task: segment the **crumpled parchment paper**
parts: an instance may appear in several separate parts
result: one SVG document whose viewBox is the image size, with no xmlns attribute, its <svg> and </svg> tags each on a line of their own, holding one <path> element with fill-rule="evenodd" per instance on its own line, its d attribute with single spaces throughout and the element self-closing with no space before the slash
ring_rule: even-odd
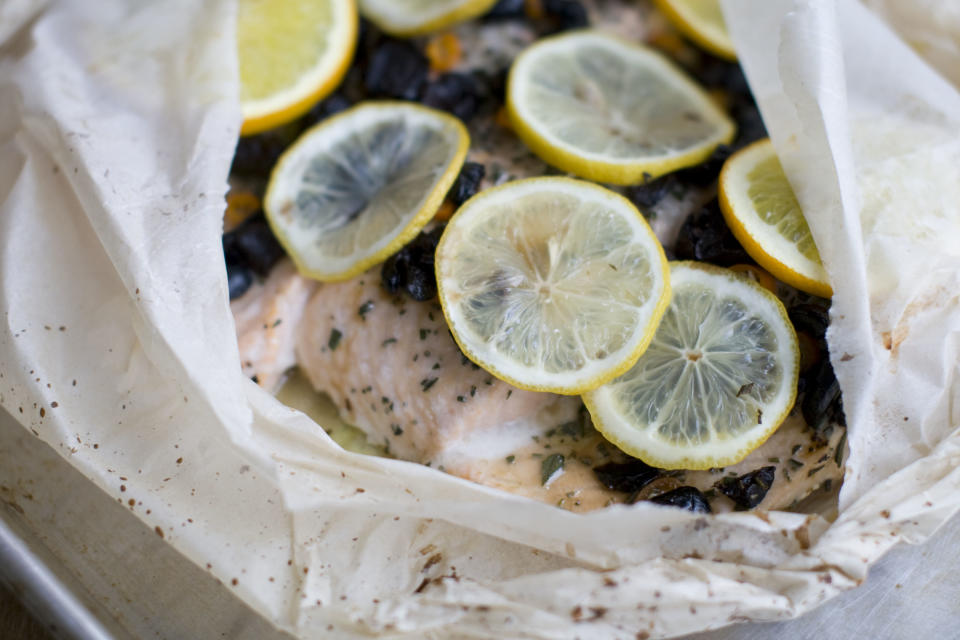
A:
<svg viewBox="0 0 960 640">
<path fill-rule="evenodd" d="M 829 339 L 848 414 L 850 457 L 837 520 L 791 513 L 734 513 L 708 517 L 642 504 L 580 515 L 493 491 L 419 465 L 346 453 L 307 417 L 282 405 L 242 376 L 226 291 L 220 236 L 225 180 L 239 123 L 232 1 L 143 3 L 61 1 L 23 18 L 0 47 L 0 405 L 197 564 L 206 567 L 267 619 L 304 637 L 666 637 L 748 620 L 773 620 L 793 617 L 864 581 L 869 565 L 898 541 L 919 543 L 960 508 L 960 339 L 960 242 L 960 96 L 857 1 L 724 0 L 724 10 L 776 147 L 810 221 L 836 293 Z"/>
</svg>

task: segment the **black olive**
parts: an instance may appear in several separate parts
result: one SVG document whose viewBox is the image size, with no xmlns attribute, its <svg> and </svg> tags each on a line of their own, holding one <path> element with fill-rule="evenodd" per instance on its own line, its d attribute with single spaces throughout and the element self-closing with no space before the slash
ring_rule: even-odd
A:
<svg viewBox="0 0 960 640">
<path fill-rule="evenodd" d="M 768 137 L 768 133 L 766 129 L 759 110 L 753 99 L 750 97 L 746 99 L 736 99 L 730 110 L 737 125 L 737 136 L 732 144 L 733 149 L 739 149 L 755 141 Z"/>
<path fill-rule="evenodd" d="M 427 85 L 423 93 L 422 103 L 428 106 L 449 112 L 466 122 L 473 118 L 477 114 L 483 98 L 483 89 L 480 85 L 477 78 L 470 74 L 464 73 L 445 73 Z"/>
<path fill-rule="evenodd" d="M 436 247 L 443 230 L 442 225 L 429 232 L 422 232 L 411 242 L 385 261 L 381 269 L 381 284 L 391 295 L 404 291 L 414 300 L 425 301 L 435 298 L 437 292 L 434 265 Z"/>
<path fill-rule="evenodd" d="M 544 12 L 556 25 L 558 31 L 581 28 L 589 26 L 589 19 L 588 14 L 582 3 L 576 0 L 543 0 L 543 6 Z"/>
<path fill-rule="evenodd" d="M 801 412 L 808 425 L 818 432 L 824 431 L 832 422 L 844 423 L 842 408 L 841 390 L 832 366 L 828 358 L 823 359 L 803 374 L 805 392 L 801 406 Z"/>
<path fill-rule="evenodd" d="M 811 337 L 818 340 L 823 340 L 829 324 L 829 307 L 814 303 L 801 303 L 793 306 L 789 309 L 788 314 L 790 319 L 797 331 L 806 333 Z"/>
<path fill-rule="evenodd" d="M 640 490 L 659 476 L 662 471 L 638 459 L 634 459 L 623 463 L 609 463 L 593 468 L 594 473 L 603 485 L 612 490 L 630 493 Z"/>
<path fill-rule="evenodd" d="M 705 495 L 693 486 L 683 486 L 650 499 L 650 501 L 659 504 L 683 508 L 693 512 L 702 513 L 711 513 L 712 511 L 709 503 Z"/>
<path fill-rule="evenodd" d="M 427 58 L 414 46 L 409 42 L 392 39 L 386 39 L 380 43 L 373 52 L 368 63 L 364 77 L 365 87 L 370 94 L 377 97 L 387 97 L 408 100 L 418 100 L 429 70 Z"/>
<path fill-rule="evenodd" d="M 277 160 L 287 146 L 287 142 L 273 133 L 268 132 L 263 134 L 240 138 L 236 148 L 230 172 L 239 176 L 259 178 L 264 178 L 268 176 Z"/>
<path fill-rule="evenodd" d="M 725 477 L 715 485 L 717 489 L 736 503 L 737 510 L 743 510 L 755 507 L 761 503 L 775 480 L 775 466 L 767 466 L 737 477 Z"/>
<path fill-rule="evenodd" d="M 650 212 L 644 210 L 654 207 L 670 193 L 682 196 L 687 187 L 672 173 L 657 179 L 643 182 L 644 183 L 627 187 L 625 194 L 645 215 Z"/>
<path fill-rule="evenodd" d="M 730 147 L 726 145 L 718 145 L 707 159 L 699 164 L 673 173 L 674 178 L 684 183 L 699 186 L 706 186 L 716 181 L 724 163 L 732 152 Z"/>
<path fill-rule="evenodd" d="M 227 264 L 247 267 L 260 276 L 264 277 L 269 274 L 270 269 L 284 254 L 284 250 L 274 236 L 262 214 L 249 219 L 235 229 L 223 235 L 222 239 L 225 257 Z"/>
<path fill-rule="evenodd" d="M 311 126 L 322 121 L 331 116 L 341 112 L 351 107 L 352 103 L 348 98 L 340 93 L 334 93 L 312 107 L 302 119 L 301 124 L 304 128 Z"/>
<path fill-rule="evenodd" d="M 526 18 L 525 9 L 525 0 L 498 0 L 490 10 L 484 15 L 484 19 L 493 20 L 498 20 L 522 18 Z"/>
<path fill-rule="evenodd" d="M 696 260 L 708 262 L 722 266 L 729 266 L 742 263 L 750 264 L 754 262 L 738 242 L 725 223 L 715 200 L 687 217 L 680 229 L 673 249 L 677 258 L 683 260 Z"/>
<path fill-rule="evenodd" d="M 248 290 L 253 283 L 254 276 L 251 270 L 245 266 L 234 264 L 226 264 L 227 275 L 230 300 L 240 297 Z"/>
<path fill-rule="evenodd" d="M 479 189 L 480 184 L 485 175 L 485 168 L 483 164 L 472 162 L 466 162 L 462 168 L 448 195 L 455 205 L 459 206 L 471 197 L 476 194 Z"/>
</svg>

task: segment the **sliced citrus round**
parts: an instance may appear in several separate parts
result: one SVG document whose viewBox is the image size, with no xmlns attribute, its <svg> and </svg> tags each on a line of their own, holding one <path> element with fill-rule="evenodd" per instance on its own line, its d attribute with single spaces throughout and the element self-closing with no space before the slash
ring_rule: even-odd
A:
<svg viewBox="0 0 960 640">
<path fill-rule="evenodd" d="M 439 297 L 451 331 L 466 356 L 496 376 L 520 388 L 573 395 L 598 386 L 627 370 L 647 347 L 669 299 L 669 278 L 663 249 L 637 209 L 623 197 L 597 185 L 567 178 L 552 177 L 521 180 L 483 191 L 466 202 L 451 219 L 437 247 L 436 264 Z"/>
<path fill-rule="evenodd" d="M 713 54 L 725 59 L 733 61 L 737 59 L 735 49 L 726 27 L 719 0 L 655 0 L 656 6 L 663 12 L 676 28 L 702 48 Z"/>
<path fill-rule="evenodd" d="M 780 280 L 796 288 L 819 296 L 831 297 L 832 291 L 817 248 L 800 206 L 781 166 L 772 143 L 768 140 L 761 140 L 739 151 L 725 162 L 719 181 L 719 199 L 724 218 L 737 239 L 752 258 Z"/>
<path fill-rule="evenodd" d="M 725 269 L 701 263 L 671 262 L 671 285 L 674 295 L 650 346 L 631 369 L 613 381 L 583 396 L 596 426 L 612 443 L 631 455 L 660 468 L 701 470 L 734 464 L 760 445 L 774 432 L 794 405 L 799 371 L 798 339 L 781 302 L 771 293 L 748 278 Z"/>
<path fill-rule="evenodd" d="M 647 48 L 593 31 L 581 31 L 543 39 L 526 49 L 513 64 L 508 80 L 507 109 L 516 134 L 544 161 L 563 170 L 591 180 L 621 185 L 631 184 L 704 161 L 719 144 L 730 142 L 735 134 L 735 123 L 710 100 L 706 93 L 663 56 Z"/>
<path fill-rule="evenodd" d="M 242 134 L 249 135 L 289 122 L 305 113 L 315 102 L 329 94 L 339 83 L 348 69 L 357 40 L 358 18 L 354 0 L 241 0 L 238 7 L 238 44 L 241 108 L 243 117 Z"/>
<path fill-rule="evenodd" d="M 484 13 L 495 4 L 496 0 L 359 0 L 361 13 L 385 32 L 396 36 L 407 37 L 426 34 L 443 29 L 456 23 L 476 17 Z"/>
<path fill-rule="evenodd" d="M 264 200 L 265 213 L 278 239 L 305 276 L 324 281 L 345 280 L 386 259 L 414 237 L 435 214 L 463 164 L 469 142 L 465 126 L 453 116 L 415 104 L 400 102 L 366 102 L 324 121 L 305 132 L 297 142 L 280 157 L 272 173 Z"/>
</svg>

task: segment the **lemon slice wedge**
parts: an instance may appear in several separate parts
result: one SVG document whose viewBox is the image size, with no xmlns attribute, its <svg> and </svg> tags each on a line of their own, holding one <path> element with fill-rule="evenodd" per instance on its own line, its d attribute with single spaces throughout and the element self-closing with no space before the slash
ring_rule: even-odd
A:
<svg viewBox="0 0 960 640">
<path fill-rule="evenodd" d="M 361 13 L 385 32 L 396 36 L 407 37 L 426 34 L 443 29 L 452 25 L 478 16 L 484 13 L 495 4 L 496 0 L 359 0 Z"/>
<path fill-rule="evenodd" d="M 737 239 L 752 258 L 780 280 L 800 290 L 824 297 L 832 297 L 832 291 L 817 248 L 799 204 L 779 162 L 774 148 L 770 140 L 761 140 L 737 152 L 725 162 L 719 181 L 719 200 L 724 218 Z"/>
<path fill-rule="evenodd" d="M 669 281 L 664 252 L 645 220 L 628 200 L 602 187 L 577 180 L 551 177 L 522 180 L 484 191 L 466 202 L 451 219 L 437 247 L 436 263 L 439 297 L 453 336 L 466 356 L 499 378 L 523 389 L 578 395 L 613 378 L 630 367 L 648 345 L 669 299 Z"/>
<path fill-rule="evenodd" d="M 632 184 L 704 161 L 719 144 L 731 142 L 735 132 L 735 123 L 710 100 L 706 93 L 663 56 L 646 48 L 594 31 L 581 31 L 543 39 L 526 49 L 515 61 L 508 78 L 507 109 L 514 128 L 521 140 L 548 164 L 590 180 L 621 185 Z"/>
<path fill-rule="evenodd" d="M 354 0 L 240 0 L 238 8 L 238 44 L 241 108 L 243 119 L 241 134 L 250 135 L 291 121 L 308 111 L 313 104 L 331 92 L 339 83 L 348 69 L 357 40 L 358 18 Z"/>
<path fill-rule="evenodd" d="M 412 239 L 436 212 L 456 178 L 463 163 L 470 140 L 463 124 L 451 115 L 407 102 L 367 102 L 327 119 L 304 133 L 279 159 L 271 175 L 264 201 L 265 214 L 276 236 L 304 275 L 322 281 L 346 280 L 389 257 Z"/>
<path fill-rule="evenodd" d="M 779 299 L 748 278 L 704 263 L 671 262 L 672 300 L 650 346 L 628 373 L 583 396 L 597 429 L 622 450 L 659 468 L 703 470 L 735 464 L 762 444 L 785 419 L 795 400 L 799 370 L 799 354 L 796 334 Z"/>
<path fill-rule="evenodd" d="M 735 49 L 725 24 L 719 0 L 655 0 L 655 4 L 680 31 L 702 48 L 719 57 L 732 61 L 737 59 Z"/>
</svg>

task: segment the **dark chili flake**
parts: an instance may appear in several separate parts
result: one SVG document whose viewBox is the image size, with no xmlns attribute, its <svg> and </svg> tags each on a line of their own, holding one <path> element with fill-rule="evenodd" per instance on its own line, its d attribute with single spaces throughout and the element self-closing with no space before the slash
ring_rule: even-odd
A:
<svg viewBox="0 0 960 640">
<path fill-rule="evenodd" d="M 683 486 L 673 490 L 659 495 L 650 499 L 649 501 L 658 504 L 672 506 L 686 509 L 692 512 L 701 513 L 711 513 L 712 511 L 706 496 L 696 488 L 691 486 Z"/>
<path fill-rule="evenodd" d="M 477 193 L 479 186 L 485 175 L 485 168 L 483 164 L 472 162 L 466 162 L 462 168 L 448 195 L 454 204 L 458 206 L 462 204 L 471 197 Z"/>
<path fill-rule="evenodd" d="M 563 472 L 565 461 L 563 454 L 554 453 L 543 459 L 541 463 L 541 479 L 542 485 L 547 485 L 557 472 Z"/>
<path fill-rule="evenodd" d="M 368 313 L 374 309 L 374 303 L 372 300 L 368 300 L 361 305 L 358 309 L 358 315 L 364 320 L 367 313 Z"/>
<path fill-rule="evenodd" d="M 243 295 L 252 285 L 254 280 L 253 271 L 244 266 L 227 264 L 227 275 L 229 295 L 231 301 Z"/>
<path fill-rule="evenodd" d="M 407 100 L 416 100 L 420 97 L 421 91 L 427 76 L 429 64 L 427 58 L 411 43 L 403 40 L 383 39 L 370 56 L 364 75 L 364 85 L 370 95 L 376 97 L 386 97 Z"/>
<path fill-rule="evenodd" d="M 422 387 L 422 392 L 427 392 L 439 379 L 435 377 L 433 378 L 427 378 L 423 379 L 420 383 Z"/>
<path fill-rule="evenodd" d="M 727 477 L 719 481 L 715 486 L 718 490 L 736 503 L 737 510 L 743 510 L 755 507 L 761 503 L 774 481 L 776 468 L 772 466 L 766 466 L 754 471 L 733 478 Z"/>
<path fill-rule="evenodd" d="M 343 335 L 342 332 L 335 328 L 331 330 L 330 336 L 328 342 L 328 347 L 331 351 L 336 350 L 340 343 Z"/>
<path fill-rule="evenodd" d="M 660 476 L 661 470 L 653 467 L 638 459 L 634 459 L 623 463 L 607 463 L 594 468 L 593 471 L 600 482 L 609 489 L 627 493 L 638 491 Z"/>
<path fill-rule="evenodd" d="M 674 247 L 674 253 L 678 259 L 703 261 L 726 267 L 739 263 L 754 264 L 753 260 L 744 250 L 725 223 L 716 200 L 715 200 L 687 217 L 680 229 Z"/>
</svg>

